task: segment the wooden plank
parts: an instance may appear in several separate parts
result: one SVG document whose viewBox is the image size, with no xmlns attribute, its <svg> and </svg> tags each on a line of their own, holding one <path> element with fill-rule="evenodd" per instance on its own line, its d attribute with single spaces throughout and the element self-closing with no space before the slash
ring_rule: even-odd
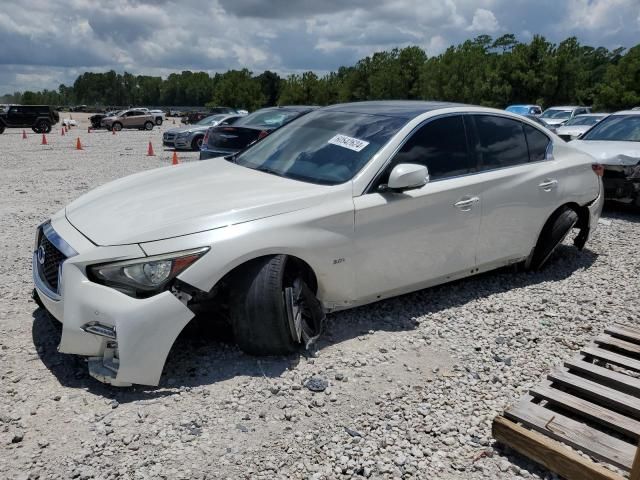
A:
<svg viewBox="0 0 640 480">
<path fill-rule="evenodd" d="M 640 354 L 640 345 L 623 340 L 608 335 L 604 335 L 596 338 L 594 342 L 599 345 L 604 345 L 614 347 L 625 351 L 634 354 Z"/>
<path fill-rule="evenodd" d="M 583 360 L 575 359 L 564 363 L 565 367 L 571 370 L 586 374 L 596 380 L 600 383 L 636 396 L 640 396 L 640 379 L 639 379 L 592 364 Z"/>
<path fill-rule="evenodd" d="M 521 454 L 550 470 L 569 480 L 624 480 L 622 477 L 588 460 L 561 444 L 539 433 L 527 429 L 503 417 L 496 417 L 493 422 L 492 433 L 494 438 L 499 442 L 510 447 Z"/>
<path fill-rule="evenodd" d="M 603 349 L 592 347 L 587 347 L 581 350 L 581 354 L 587 355 L 601 359 L 613 364 L 621 366 L 630 370 L 640 371 L 640 361 L 632 359 L 623 355 L 617 354 Z"/>
<path fill-rule="evenodd" d="M 608 407 L 620 410 L 640 420 L 640 399 L 635 397 L 572 374 L 564 370 L 556 369 L 550 373 L 547 378 L 552 381 L 570 387 L 571 389 L 579 391 L 582 396 L 597 400 Z"/>
<path fill-rule="evenodd" d="M 636 450 L 634 446 L 621 440 L 607 435 L 593 428 L 563 416 L 531 402 L 528 395 L 519 404 L 505 412 L 504 416 L 511 420 L 516 421 L 553 439 L 560 441 L 597 459 L 604 461 L 628 471 L 632 464 Z"/>
<path fill-rule="evenodd" d="M 603 331 L 608 334 L 622 339 L 627 341 L 634 342 L 640 344 L 640 330 L 636 330 L 626 326 L 619 325 L 615 325 L 615 326 L 607 328 Z"/>
<path fill-rule="evenodd" d="M 578 397 L 551 387 L 546 381 L 546 384 L 534 388 L 529 392 L 533 397 L 545 400 L 578 414 L 582 417 L 586 418 L 617 431 L 630 437 L 635 441 L 640 440 L 640 422 Z"/>
<path fill-rule="evenodd" d="M 636 453 L 630 473 L 629 480 L 640 480 L 640 442 L 637 449 L 636 448 Z"/>
</svg>

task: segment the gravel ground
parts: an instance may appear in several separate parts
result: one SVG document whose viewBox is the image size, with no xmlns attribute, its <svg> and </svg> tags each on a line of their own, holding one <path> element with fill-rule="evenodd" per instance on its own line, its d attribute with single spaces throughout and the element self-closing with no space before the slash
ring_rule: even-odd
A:
<svg viewBox="0 0 640 480">
<path fill-rule="evenodd" d="M 25 141 L 18 130 L 9 130 L 0 136 L 1 199 L 0 270 L 0 376 L 0 478 L 80 479 L 213 478 L 298 478 L 303 479 L 366 478 L 508 479 L 517 478 L 557 478 L 520 457 L 492 445 L 491 419 L 543 378 L 550 367 L 569 357 L 607 325 L 618 322 L 637 325 L 639 316 L 640 214 L 608 209 L 594 237 L 582 253 L 568 245 L 560 247 L 542 273 L 518 273 L 502 270 L 330 316 L 328 330 L 315 351 L 303 356 L 259 359 L 246 356 L 224 341 L 227 334 L 197 323 L 183 333 L 171 353 L 159 388 L 113 389 L 91 379 L 81 358 L 56 353 L 60 331 L 28 297 L 32 287 L 30 261 L 35 226 L 88 189 L 124 175 L 170 164 L 172 152 L 161 148 L 160 134 L 171 122 L 152 132 L 124 131 L 115 136 L 105 132 L 86 133 L 86 116 L 73 115 L 83 121 L 69 136 L 60 137 L 59 129 L 48 136 L 49 146 L 40 145 L 40 136 L 29 132 Z M 326 390 L 314 393 L 303 384 L 314 375 Z M 197 159 L 196 152 L 180 153 L 181 162 Z M 150 139 L 157 155 L 145 156 Z M 74 150 L 79 135 L 86 150 Z"/>
</svg>

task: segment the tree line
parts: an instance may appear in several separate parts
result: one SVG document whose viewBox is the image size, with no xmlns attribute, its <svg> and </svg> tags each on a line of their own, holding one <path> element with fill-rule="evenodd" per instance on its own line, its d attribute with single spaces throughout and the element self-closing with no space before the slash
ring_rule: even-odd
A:
<svg viewBox="0 0 640 480">
<path fill-rule="evenodd" d="M 375 53 L 360 60 L 354 66 L 344 66 L 323 76 L 310 71 L 283 77 L 269 70 L 257 75 L 246 69 L 229 71 L 211 76 L 205 72 L 181 71 L 165 78 L 110 71 L 103 73 L 85 72 L 76 79 L 72 86 L 60 85 L 57 90 L 26 91 L 0 96 L 0 103 L 106 106 L 146 105 L 179 106 L 209 106 L 220 105 L 251 110 L 266 106 L 292 104 L 324 105 L 352 101 L 386 99 L 424 99 L 460 102 L 501 108 L 513 103 L 533 103 L 545 106 L 564 104 L 590 105 L 599 110 L 614 110 L 640 105 L 640 44 L 628 49 L 622 48 L 612 49 L 583 45 L 573 36 L 555 45 L 537 34 L 528 42 L 519 42 L 513 34 L 507 34 L 495 39 L 485 34 L 450 47 L 440 55 L 430 57 L 419 47 L 413 46 Z"/>
</svg>

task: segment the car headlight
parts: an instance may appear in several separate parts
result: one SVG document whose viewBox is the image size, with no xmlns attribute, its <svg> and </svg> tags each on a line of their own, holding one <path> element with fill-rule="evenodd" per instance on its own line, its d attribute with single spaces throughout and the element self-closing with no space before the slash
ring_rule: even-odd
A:
<svg viewBox="0 0 640 480">
<path fill-rule="evenodd" d="M 88 277 L 93 281 L 113 288 L 133 297 L 147 297 L 162 290 L 178 275 L 196 261 L 208 251 L 209 246 L 197 249 L 184 251 L 132 260 L 88 266 Z"/>
</svg>

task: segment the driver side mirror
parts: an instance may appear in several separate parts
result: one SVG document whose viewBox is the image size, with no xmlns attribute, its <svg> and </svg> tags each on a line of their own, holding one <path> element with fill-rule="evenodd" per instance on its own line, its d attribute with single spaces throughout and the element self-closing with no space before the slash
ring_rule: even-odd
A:
<svg viewBox="0 0 640 480">
<path fill-rule="evenodd" d="M 420 188 L 429 182 L 429 175 L 427 167 L 423 165 L 405 163 L 407 164 L 397 164 L 390 173 L 387 185 L 381 185 L 380 191 L 384 191 L 389 190 L 399 192 Z"/>
</svg>

